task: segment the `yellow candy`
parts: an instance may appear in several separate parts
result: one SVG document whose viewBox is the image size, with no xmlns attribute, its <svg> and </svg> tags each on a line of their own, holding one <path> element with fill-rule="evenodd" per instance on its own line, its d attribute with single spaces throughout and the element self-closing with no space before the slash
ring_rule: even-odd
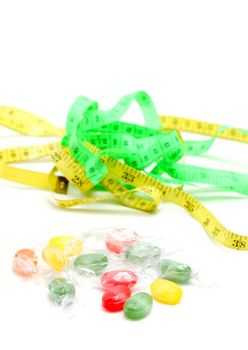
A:
<svg viewBox="0 0 248 350">
<path fill-rule="evenodd" d="M 167 304 L 171 304 L 171 305 L 179 303 L 182 297 L 183 292 L 181 288 L 175 283 L 168 280 L 162 279 L 157 279 L 152 282 L 152 283 L 150 287 L 151 293 L 154 299 L 162 303 Z"/>
<path fill-rule="evenodd" d="M 47 264 L 51 266 L 54 270 L 59 271 L 63 270 L 67 265 L 67 258 L 64 252 L 64 251 L 52 246 L 48 246 L 43 249 L 42 254 L 43 259 L 45 260 Z"/>
<path fill-rule="evenodd" d="M 62 235 L 60 236 L 55 236 L 50 239 L 49 244 L 50 245 L 64 251 L 67 256 L 73 256 L 78 255 L 82 252 L 83 248 L 83 244 L 82 240 L 73 236 L 69 235 Z"/>
</svg>

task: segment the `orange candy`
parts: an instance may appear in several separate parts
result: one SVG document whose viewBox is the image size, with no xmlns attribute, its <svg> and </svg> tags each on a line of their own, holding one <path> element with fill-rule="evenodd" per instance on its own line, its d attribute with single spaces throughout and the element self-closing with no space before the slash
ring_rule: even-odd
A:
<svg viewBox="0 0 248 350">
<path fill-rule="evenodd" d="M 30 249 L 23 249 L 18 251 L 17 251 L 14 257 L 12 267 L 14 272 L 18 275 L 24 277 L 30 277 L 37 273 L 38 271 L 38 259 L 34 251 Z"/>
</svg>

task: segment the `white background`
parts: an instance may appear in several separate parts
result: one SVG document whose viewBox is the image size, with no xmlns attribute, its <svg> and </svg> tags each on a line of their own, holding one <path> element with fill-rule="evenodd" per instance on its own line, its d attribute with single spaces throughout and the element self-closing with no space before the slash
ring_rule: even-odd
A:
<svg viewBox="0 0 248 350">
<path fill-rule="evenodd" d="M 131 348 L 150 349 L 155 347 L 172 349 L 247 348 L 246 339 L 247 332 L 248 254 L 226 250 L 210 241 L 201 226 L 177 207 L 166 203 L 162 205 L 156 214 L 144 214 L 118 206 L 105 207 L 102 203 L 95 208 L 89 206 L 83 211 L 63 211 L 51 204 L 50 194 L 34 190 L 16 189 L 14 185 L 1 182 L 0 211 L 1 224 L 0 243 L 0 318 L 1 322 L 0 349 L 69 349 L 90 348 L 126 349 Z M 151 94 L 160 114 L 172 114 L 248 128 L 248 53 L 247 49 L 248 13 L 246 1 L 211 0 L 205 1 L 128 0 L 82 1 L 24 1 L 0 0 L 0 104 L 16 106 L 38 114 L 61 126 L 65 124 L 67 110 L 74 99 L 81 94 L 99 101 L 102 108 L 110 108 L 122 95 L 142 89 Z M 184 288 L 184 296 L 180 305 L 171 307 L 155 303 L 152 314 L 145 320 L 138 322 L 129 322 L 120 314 L 107 314 L 101 308 L 101 292 L 82 290 L 82 301 L 74 318 L 68 320 L 63 315 L 54 313 L 47 302 L 45 286 L 22 282 L 11 273 L 12 256 L 17 249 L 40 244 L 53 235 L 70 233 L 77 234 L 89 228 L 111 226 L 127 226 L 155 238 L 163 237 L 162 246 L 169 251 L 177 250 L 176 257 L 190 263 L 202 277 L 202 287 L 190 286 Z M 203 192 L 199 186 L 193 192 L 229 228 L 238 233 L 247 233 L 247 200 L 232 194 L 214 193 Z M 218 140 L 204 160 L 193 160 L 197 164 L 221 166 L 227 169 L 248 172 L 246 146 Z M 15 137 L 0 137 L 1 148 L 13 145 L 17 141 Z M 231 161 L 219 165 L 217 156 Z M 27 142 L 21 137 L 18 142 Z"/>
</svg>

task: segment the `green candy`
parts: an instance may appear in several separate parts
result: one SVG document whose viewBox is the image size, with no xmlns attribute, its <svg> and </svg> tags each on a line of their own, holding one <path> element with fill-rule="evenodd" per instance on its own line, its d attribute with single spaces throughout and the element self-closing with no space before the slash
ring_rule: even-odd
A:
<svg viewBox="0 0 248 350">
<path fill-rule="evenodd" d="M 76 292 L 74 284 L 69 280 L 65 278 L 56 278 L 50 282 L 48 286 L 49 292 L 49 298 L 54 304 L 61 305 L 64 301 L 65 303 L 66 304 L 70 304 L 73 302 L 75 295 Z"/>
<path fill-rule="evenodd" d="M 138 320 L 142 319 L 148 315 L 151 311 L 153 305 L 153 301 L 152 297 L 148 294 L 144 292 L 134 294 L 130 299 L 128 299 L 124 305 L 124 315 L 129 319 L 134 320 Z"/>
<path fill-rule="evenodd" d="M 131 246 L 126 250 L 125 255 L 126 260 L 130 263 L 137 265 L 148 265 L 154 262 L 159 260 L 161 254 L 161 250 L 159 247 L 146 243 L 136 243 Z"/>
<path fill-rule="evenodd" d="M 92 253 L 88 254 L 84 254 L 77 257 L 74 261 L 73 266 L 74 264 L 74 269 L 80 274 L 89 273 L 93 273 L 98 276 L 102 273 L 108 264 L 108 258 L 106 255 L 98 253 Z"/>
<path fill-rule="evenodd" d="M 183 284 L 187 284 L 190 280 L 192 276 L 192 271 L 191 267 L 185 264 L 175 261 L 167 259 L 165 259 L 160 262 L 159 271 L 159 276 L 160 278 L 169 280 L 176 283 Z"/>
</svg>

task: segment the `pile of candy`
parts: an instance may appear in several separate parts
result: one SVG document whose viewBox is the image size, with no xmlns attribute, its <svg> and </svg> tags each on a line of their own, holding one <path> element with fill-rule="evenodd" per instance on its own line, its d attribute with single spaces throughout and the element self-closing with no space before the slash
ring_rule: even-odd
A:
<svg viewBox="0 0 248 350">
<path fill-rule="evenodd" d="M 92 235 L 84 236 L 80 238 L 73 236 L 54 236 L 42 250 L 40 259 L 35 251 L 31 249 L 21 249 L 15 255 L 13 261 L 13 271 L 18 275 L 24 278 L 32 278 L 42 273 L 42 260 L 46 263 L 52 276 L 48 283 L 48 295 L 51 302 L 56 305 L 63 306 L 68 306 L 74 303 L 76 295 L 76 281 L 83 281 L 83 278 L 94 279 L 99 283 L 103 292 L 102 299 L 102 307 L 109 312 L 123 311 L 127 319 L 138 320 L 147 316 L 151 311 L 153 304 L 153 299 L 163 304 L 176 304 L 180 302 L 183 293 L 181 287 L 177 284 L 185 284 L 189 283 L 193 275 L 191 267 L 185 264 L 165 258 L 160 247 L 144 241 L 137 233 L 129 229 L 117 228 L 110 228 L 99 236 L 107 249 L 103 250 L 88 251 L 85 247 L 88 238 L 92 238 Z M 143 272 L 152 267 L 155 272 L 150 288 L 150 294 L 140 291 L 133 293 L 133 288 L 137 288 L 137 282 L 142 278 Z M 123 268 L 111 268 L 118 265 L 116 261 L 121 261 Z"/>
</svg>

